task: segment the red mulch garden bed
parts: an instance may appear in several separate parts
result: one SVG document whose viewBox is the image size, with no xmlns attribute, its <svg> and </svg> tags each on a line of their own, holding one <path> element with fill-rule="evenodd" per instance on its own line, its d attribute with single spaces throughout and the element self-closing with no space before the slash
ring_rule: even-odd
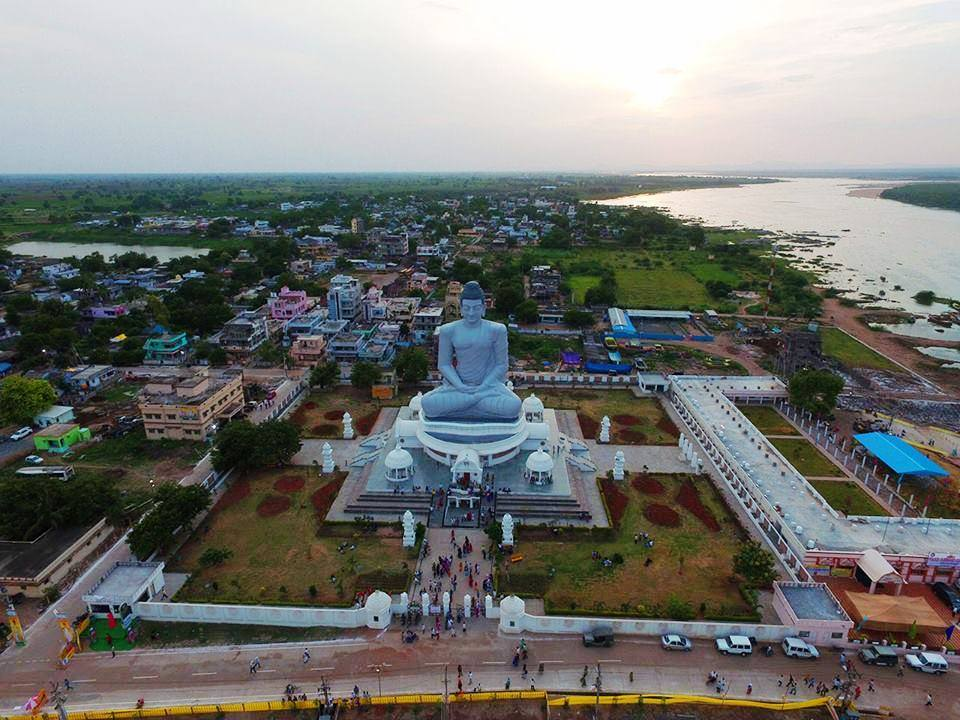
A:
<svg viewBox="0 0 960 720">
<path fill-rule="evenodd" d="M 631 426 L 639 423 L 640 419 L 633 415 L 629 414 L 619 414 L 612 417 L 612 420 L 618 424 Z"/>
<path fill-rule="evenodd" d="M 666 527 L 679 527 L 681 523 L 680 515 L 674 510 L 668 506 L 656 503 L 646 505 L 643 512 L 645 518 L 655 525 Z"/>
<path fill-rule="evenodd" d="M 578 412 L 577 416 L 584 438 L 589 439 L 596 439 L 599 434 L 599 422 L 593 418 L 583 413 Z"/>
<path fill-rule="evenodd" d="M 336 435 L 338 428 L 336 425 L 328 424 L 320 424 L 312 427 L 313 434 L 323 436 Z"/>
<path fill-rule="evenodd" d="M 380 410 L 376 408 L 376 410 L 362 417 L 354 423 L 357 432 L 363 435 L 367 435 L 371 432 L 376 421 L 379 415 Z"/>
<path fill-rule="evenodd" d="M 631 484 L 638 492 L 649 495 L 660 495 L 666 490 L 660 481 L 650 475 L 640 474 L 632 479 Z"/>
<path fill-rule="evenodd" d="M 668 417 L 663 417 L 656 423 L 656 427 L 663 432 L 679 438 L 679 430 L 673 421 Z"/>
<path fill-rule="evenodd" d="M 629 499 L 627 495 L 621 490 L 615 482 L 607 478 L 601 479 L 601 489 L 604 495 L 607 507 L 610 514 L 610 522 L 613 527 L 619 527 L 626 509 Z"/>
<path fill-rule="evenodd" d="M 249 496 L 251 489 L 250 481 L 244 478 L 233 482 L 217 502 L 215 510 L 221 510 L 231 506 Z"/>
<path fill-rule="evenodd" d="M 325 420 L 342 420 L 343 415 L 343 411 L 339 410 L 330 410 L 325 412 L 323 416 Z"/>
<path fill-rule="evenodd" d="M 719 523 L 712 513 L 710 509 L 703 505 L 697 489 L 691 480 L 687 479 L 682 484 L 678 493 L 677 502 L 699 519 L 706 528 L 717 533 L 721 529 Z"/>
<path fill-rule="evenodd" d="M 309 401 L 305 403 L 304 403 L 303 407 L 307 410 L 312 410 L 317 408 L 317 403 L 313 401 Z"/>
<path fill-rule="evenodd" d="M 280 514 L 286 511 L 291 506 L 291 502 L 290 498 L 286 496 L 268 495 L 261 500 L 257 507 L 257 514 L 261 517 L 272 517 Z"/>
<path fill-rule="evenodd" d="M 647 440 L 647 435 L 641 431 L 632 429 L 628 429 L 618 432 L 616 437 L 620 440 L 630 444 L 645 444 Z"/>
<path fill-rule="evenodd" d="M 277 480 L 274 484 L 274 489 L 280 492 L 287 493 L 297 492 L 303 488 L 305 484 L 305 480 L 302 476 L 296 475 L 286 475 Z"/>
<path fill-rule="evenodd" d="M 311 501 L 317 514 L 321 519 L 326 516 L 343 483 L 343 478 L 336 478 L 314 492 L 311 497 Z"/>
</svg>

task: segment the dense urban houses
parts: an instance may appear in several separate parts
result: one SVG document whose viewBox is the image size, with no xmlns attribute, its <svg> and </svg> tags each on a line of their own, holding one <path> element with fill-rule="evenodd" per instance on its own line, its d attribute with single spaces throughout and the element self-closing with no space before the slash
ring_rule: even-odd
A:
<svg viewBox="0 0 960 720">
<path fill-rule="evenodd" d="M 529 274 L 529 297 L 541 301 L 552 301 L 557 299 L 559 295 L 559 289 L 562 278 L 562 274 L 557 270 L 553 269 L 550 265 L 538 265 L 531 268 Z"/>
<path fill-rule="evenodd" d="M 242 373 L 233 371 L 217 373 L 211 370 L 204 369 L 188 377 L 170 376 L 152 379 L 145 387 L 139 405 L 147 438 L 154 440 L 165 438 L 180 440 L 204 441 L 214 434 L 222 423 L 240 414 L 243 408 Z"/>
</svg>

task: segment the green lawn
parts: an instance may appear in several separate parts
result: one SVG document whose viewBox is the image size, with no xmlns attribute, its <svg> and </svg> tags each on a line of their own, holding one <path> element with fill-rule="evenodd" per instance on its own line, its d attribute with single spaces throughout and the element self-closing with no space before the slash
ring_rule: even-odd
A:
<svg viewBox="0 0 960 720">
<path fill-rule="evenodd" d="M 382 527 L 374 531 L 362 532 L 350 524 L 321 525 L 312 501 L 313 494 L 336 480 L 320 476 L 315 468 L 287 467 L 258 473 L 236 481 L 200 528 L 168 565 L 172 571 L 191 573 L 191 578 L 176 596 L 176 600 L 229 603 L 275 603 L 313 605 L 350 604 L 358 591 L 374 585 L 388 592 L 404 590 L 416 555 L 402 548 L 400 528 Z M 257 512 L 261 502 L 270 496 L 290 498 L 288 509 L 266 517 Z M 228 550 L 232 555 L 218 566 L 202 568 L 199 557 L 209 548 Z M 282 479 L 304 479 L 303 489 L 285 493 L 273 485 Z"/>
<path fill-rule="evenodd" d="M 572 291 L 573 303 L 583 305 L 586 291 L 592 287 L 597 286 L 600 282 L 601 278 L 596 275 L 574 275 L 567 279 Z"/>
<path fill-rule="evenodd" d="M 121 382 L 110 386 L 96 394 L 96 399 L 101 399 L 105 401 L 115 403 L 128 402 L 134 399 L 143 385 L 135 383 Z"/>
<path fill-rule="evenodd" d="M 847 367 L 873 369 L 894 372 L 903 372 L 900 367 L 888 359 L 841 330 L 833 327 L 821 327 L 819 331 L 821 336 L 823 354 L 838 361 Z"/>
<path fill-rule="evenodd" d="M 793 466 L 802 474 L 807 477 L 845 477 L 843 471 L 835 465 L 812 444 L 804 438 L 773 438 L 769 440 Z"/>
<path fill-rule="evenodd" d="M 739 409 L 753 425 L 765 435 L 800 435 L 799 431 L 784 417 L 772 407 L 764 405 L 737 405 Z"/>
<path fill-rule="evenodd" d="M 694 277 L 685 271 L 670 269 L 633 269 L 618 267 L 615 272 L 618 288 L 617 296 L 621 306 L 633 308 L 676 309 L 685 309 L 691 306 L 709 306 L 711 301 L 704 286 Z"/>
<path fill-rule="evenodd" d="M 239 645 L 263 643 L 288 643 L 334 639 L 342 633 L 340 629 L 325 627 L 285 627 L 207 623 L 162 622 L 142 621 L 138 626 L 137 648 L 198 646 L 209 645 Z"/>
<path fill-rule="evenodd" d="M 524 557 L 517 564 L 505 559 L 498 569 L 498 591 L 530 594 L 528 589 L 539 586 L 549 612 L 559 614 L 572 611 L 609 611 L 663 617 L 670 615 L 667 605 L 671 597 L 690 605 L 694 613 L 700 615 L 701 603 L 705 603 L 705 616 L 718 616 L 749 613 L 750 609 L 741 596 L 732 576 L 731 559 L 745 537 L 741 527 L 729 513 L 709 480 L 701 477 L 694 480 L 702 502 L 720 523 L 719 532 L 708 531 L 701 521 L 674 501 L 685 475 L 654 475 L 665 488 L 661 495 L 643 495 L 628 482 L 617 485 L 628 497 L 623 519 L 614 539 L 609 541 L 597 540 L 571 529 L 561 529 L 557 535 L 537 529 L 520 527 L 515 551 Z M 680 515 L 680 526 L 673 528 L 655 526 L 643 516 L 643 509 L 649 502 L 671 506 Z M 623 563 L 607 568 L 590 555 L 595 551 L 603 557 L 623 556 Z M 653 549 L 634 542 L 634 533 L 647 531 L 655 542 Z"/>
<path fill-rule="evenodd" d="M 833 508 L 847 515 L 881 516 L 890 514 L 855 483 L 850 481 L 815 480 L 810 483 Z"/>
<path fill-rule="evenodd" d="M 611 438 L 614 443 L 623 444 L 658 445 L 674 445 L 679 439 L 678 431 L 656 398 L 639 398 L 626 390 L 601 391 L 574 389 L 557 390 L 542 388 L 534 391 L 547 408 L 576 410 L 579 415 L 590 419 L 597 427 L 605 415 L 611 419 Z M 594 439 L 588 428 L 583 428 L 585 438 Z M 523 398 L 529 392 L 521 392 Z"/>
<path fill-rule="evenodd" d="M 705 283 L 712 280 L 724 282 L 735 288 L 741 281 L 741 277 L 734 271 L 725 269 L 715 262 L 703 262 L 692 265 L 689 269 L 695 278 L 701 282 Z"/>
</svg>

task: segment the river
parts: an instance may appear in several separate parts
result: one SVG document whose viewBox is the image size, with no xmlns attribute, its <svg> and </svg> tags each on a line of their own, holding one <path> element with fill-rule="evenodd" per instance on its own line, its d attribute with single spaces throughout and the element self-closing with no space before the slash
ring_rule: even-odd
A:
<svg viewBox="0 0 960 720">
<path fill-rule="evenodd" d="M 651 206 L 664 209 L 674 216 L 698 220 L 708 226 L 758 228 L 792 235 L 817 234 L 824 244 L 802 245 L 788 239 L 778 243 L 778 253 L 803 261 L 802 266 L 815 270 L 830 285 L 855 292 L 859 297 L 883 296 L 874 303 L 922 314 L 942 311 L 944 306 L 921 306 L 911 299 L 919 290 L 933 290 L 938 296 L 960 298 L 960 212 L 926 208 L 878 198 L 850 196 L 851 189 L 896 184 L 845 178 L 779 178 L 781 182 L 726 188 L 694 189 L 616 198 L 602 204 Z"/>
<path fill-rule="evenodd" d="M 82 257 L 99 251 L 108 260 L 111 256 L 131 252 L 137 252 L 156 257 L 160 263 L 184 256 L 200 256 L 210 251 L 206 248 L 198 248 L 187 246 L 145 245 L 125 245 L 114 243 L 84 243 L 24 241 L 7 245 L 6 249 L 15 254 L 53 258 L 57 259 L 71 256 Z"/>
</svg>

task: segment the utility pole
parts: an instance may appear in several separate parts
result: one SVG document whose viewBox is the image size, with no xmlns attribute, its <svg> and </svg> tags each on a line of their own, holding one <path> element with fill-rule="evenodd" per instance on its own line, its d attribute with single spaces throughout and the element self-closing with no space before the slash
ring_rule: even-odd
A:
<svg viewBox="0 0 960 720">
<path fill-rule="evenodd" d="M 448 683 L 448 665 L 444 663 L 444 691 L 443 714 L 444 718 L 449 717 L 449 706 Z"/>
<path fill-rule="evenodd" d="M 320 690 L 322 691 L 324 699 L 324 705 L 325 707 L 329 705 L 329 692 L 330 686 L 326 683 L 325 678 L 322 674 L 321 677 L 321 686 Z"/>
<path fill-rule="evenodd" d="M 378 665 L 376 669 L 378 684 L 378 696 L 382 698 L 382 684 L 381 680 L 382 672 L 382 666 Z"/>
<path fill-rule="evenodd" d="M 51 699 L 55 708 L 57 711 L 59 720 L 67 720 L 68 716 L 65 707 L 66 696 L 59 683 L 55 683 L 51 682 Z"/>
</svg>

